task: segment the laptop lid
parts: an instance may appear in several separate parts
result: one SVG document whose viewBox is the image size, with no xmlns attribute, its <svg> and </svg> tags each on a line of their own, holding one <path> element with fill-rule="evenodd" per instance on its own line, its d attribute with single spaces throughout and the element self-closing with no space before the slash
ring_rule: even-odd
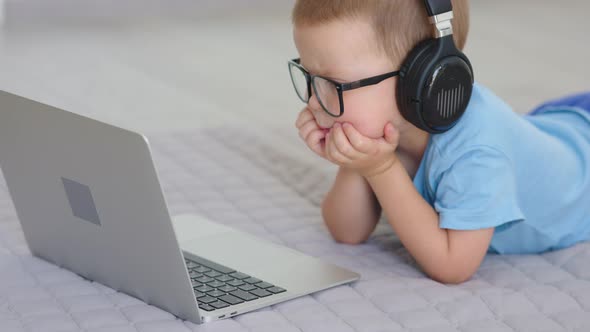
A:
<svg viewBox="0 0 590 332">
<path fill-rule="evenodd" d="M 142 135 L 5 92 L 0 91 L 0 164 L 28 244 L 33 254 L 66 268 L 86 278 L 94 280 L 175 314 L 181 318 L 200 323 L 200 317 L 182 254 L 177 241 L 146 138 Z"/>
</svg>

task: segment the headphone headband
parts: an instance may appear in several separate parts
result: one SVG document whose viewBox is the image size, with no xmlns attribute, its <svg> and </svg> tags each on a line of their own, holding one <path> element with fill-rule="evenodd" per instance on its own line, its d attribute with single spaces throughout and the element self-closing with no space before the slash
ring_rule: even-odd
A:
<svg viewBox="0 0 590 332">
<path fill-rule="evenodd" d="M 452 4 L 450 0 L 424 0 L 425 4 L 429 17 L 430 23 L 434 24 L 436 28 L 436 38 L 444 37 L 453 34 L 451 20 L 453 19 Z"/>
<path fill-rule="evenodd" d="M 444 13 L 452 11 L 452 4 L 450 0 L 424 0 L 425 4 L 428 14 L 430 17 L 438 15 Z"/>
</svg>

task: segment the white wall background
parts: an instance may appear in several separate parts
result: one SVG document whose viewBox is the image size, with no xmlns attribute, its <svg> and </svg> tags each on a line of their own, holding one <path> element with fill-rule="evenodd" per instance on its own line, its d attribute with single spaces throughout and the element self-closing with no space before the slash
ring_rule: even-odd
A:
<svg viewBox="0 0 590 332">
<path fill-rule="evenodd" d="M 0 88 L 61 107 L 134 129 L 150 132 L 202 127 L 235 125 L 249 127 L 305 156 L 309 155 L 299 142 L 293 125 L 297 112 L 302 106 L 292 91 L 285 62 L 297 54 L 291 38 L 290 14 L 292 0 L 217 1 L 111 0 L 4 0 L 6 5 L 6 22 L 0 42 Z M 472 1 L 472 23 L 466 50 L 474 65 L 477 80 L 491 88 L 519 112 L 524 112 L 546 99 L 581 90 L 590 90 L 590 21 L 590 2 L 583 0 L 508 0 L 486 1 Z"/>
</svg>

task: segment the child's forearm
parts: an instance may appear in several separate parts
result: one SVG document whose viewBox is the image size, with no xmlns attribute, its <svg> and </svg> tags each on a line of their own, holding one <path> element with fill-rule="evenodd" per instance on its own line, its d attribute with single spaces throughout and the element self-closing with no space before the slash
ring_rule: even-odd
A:
<svg viewBox="0 0 590 332">
<path fill-rule="evenodd" d="M 459 267 L 457 262 L 452 259 L 449 236 L 446 230 L 439 228 L 438 215 L 434 209 L 425 201 L 415 188 L 412 181 L 400 162 L 396 162 L 388 171 L 367 179 L 378 199 L 389 222 L 404 245 L 425 272 L 434 279 L 444 282 L 460 282 L 466 279 L 463 269 Z"/>
<path fill-rule="evenodd" d="M 381 212 L 378 202 L 369 185 L 365 179 L 355 171 L 346 169 L 341 167 L 338 172 L 336 179 L 332 188 L 322 203 L 322 212 L 324 220 L 330 232 L 336 241 L 351 244 L 357 244 L 365 241 L 373 231 L 379 219 Z"/>
</svg>

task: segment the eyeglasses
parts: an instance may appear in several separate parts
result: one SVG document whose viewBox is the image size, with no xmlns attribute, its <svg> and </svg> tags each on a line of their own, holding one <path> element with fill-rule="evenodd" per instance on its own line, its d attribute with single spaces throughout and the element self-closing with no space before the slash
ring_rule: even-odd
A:
<svg viewBox="0 0 590 332">
<path fill-rule="evenodd" d="M 399 71 L 395 71 L 347 83 L 340 83 L 328 78 L 316 75 L 311 75 L 300 63 L 300 58 L 288 61 L 290 75 L 293 85 L 298 96 L 303 102 L 308 103 L 311 95 L 312 90 L 325 112 L 334 117 L 340 117 L 344 113 L 343 92 L 346 91 L 377 84 L 388 78 L 399 75 Z"/>
</svg>

